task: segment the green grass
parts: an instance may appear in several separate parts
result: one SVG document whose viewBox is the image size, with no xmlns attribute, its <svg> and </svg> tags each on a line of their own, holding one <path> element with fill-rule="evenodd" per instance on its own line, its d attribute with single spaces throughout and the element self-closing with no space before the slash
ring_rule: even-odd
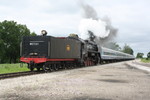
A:
<svg viewBox="0 0 150 100">
<path fill-rule="evenodd" d="M 23 67 L 20 67 L 20 63 L 16 63 L 18 64 L 0 64 L 0 74 L 9 73 L 18 72 L 29 71 L 29 69 L 28 69 L 26 64 L 23 64 Z"/>
<path fill-rule="evenodd" d="M 142 57 L 141 62 L 148 63 L 150 63 L 150 57 L 149 59 L 143 58 Z"/>
</svg>

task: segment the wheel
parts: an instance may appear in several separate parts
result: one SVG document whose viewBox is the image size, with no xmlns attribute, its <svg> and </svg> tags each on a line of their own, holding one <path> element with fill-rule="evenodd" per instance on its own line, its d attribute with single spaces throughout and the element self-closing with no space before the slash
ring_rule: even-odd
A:
<svg viewBox="0 0 150 100">
<path fill-rule="evenodd" d="M 52 73 L 53 69 L 53 66 L 51 65 L 49 65 L 49 69 Z"/>
<path fill-rule="evenodd" d="M 32 67 L 30 67 L 30 71 L 33 71 L 35 69 Z"/>
<path fill-rule="evenodd" d="M 31 60 L 29 64 L 28 63 L 28 67 L 30 70 L 31 71 L 35 70 L 34 69 L 34 62 L 32 61 Z"/>
<path fill-rule="evenodd" d="M 71 69 L 71 65 L 68 63 L 67 65 L 68 69 Z"/>
<path fill-rule="evenodd" d="M 30 70 L 31 71 L 35 70 L 34 69 L 34 67 L 29 64 L 28 67 Z"/>
<path fill-rule="evenodd" d="M 85 67 L 88 66 L 89 66 L 89 60 L 85 60 L 84 63 Z"/>
<path fill-rule="evenodd" d="M 37 71 L 40 71 L 40 67 L 37 67 Z"/>
<path fill-rule="evenodd" d="M 75 67 L 75 64 L 73 62 L 71 65 L 72 69 L 76 68 Z"/>
<path fill-rule="evenodd" d="M 57 72 L 58 68 L 57 64 L 55 64 L 53 65 L 55 70 L 56 70 Z"/>
<path fill-rule="evenodd" d="M 61 65 L 63 66 L 63 69 L 67 69 L 66 64 Z"/>
<path fill-rule="evenodd" d="M 42 67 L 42 68 L 44 72 L 47 72 L 47 69 L 44 63 Z"/>
</svg>

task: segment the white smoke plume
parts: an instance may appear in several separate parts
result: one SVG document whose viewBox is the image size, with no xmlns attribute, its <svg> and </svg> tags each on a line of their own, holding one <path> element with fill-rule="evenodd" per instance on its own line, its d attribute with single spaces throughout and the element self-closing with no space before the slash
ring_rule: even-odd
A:
<svg viewBox="0 0 150 100">
<path fill-rule="evenodd" d="M 113 40 L 116 35 L 118 30 L 111 25 L 111 22 L 109 18 L 107 17 L 102 18 L 98 18 L 97 12 L 96 11 L 93 7 L 89 5 L 84 3 L 85 2 L 80 2 L 80 5 L 83 10 L 83 18 L 80 23 L 79 27 L 80 37 L 84 39 L 88 39 L 89 37 L 89 31 L 91 31 L 96 38 L 95 40 L 98 44 L 103 45 L 104 45 L 110 41 Z"/>
<path fill-rule="evenodd" d="M 104 38 L 108 36 L 110 32 L 110 30 L 107 30 L 106 27 L 107 24 L 103 21 L 101 20 L 94 20 L 91 18 L 89 19 L 85 19 L 81 20 L 79 27 L 79 31 L 81 34 L 81 38 L 87 39 L 88 37 L 89 39 L 89 32 L 87 31 L 92 31 L 96 37 Z"/>
</svg>

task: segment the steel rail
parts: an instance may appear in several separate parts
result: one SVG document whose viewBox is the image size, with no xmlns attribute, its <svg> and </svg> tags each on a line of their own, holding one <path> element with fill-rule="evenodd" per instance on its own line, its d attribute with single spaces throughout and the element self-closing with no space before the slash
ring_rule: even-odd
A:
<svg viewBox="0 0 150 100">
<path fill-rule="evenodd" d="M 35 71 L 31 72 L 32 71 L 27 71 L 25 72 L 18 72 L 12 73 L 0 74 L 0 81 L 2 79 L 11 78 L 23 76 L 31 75 L 43 73 L 44 72 L 39 72 Z"/>
</svg>

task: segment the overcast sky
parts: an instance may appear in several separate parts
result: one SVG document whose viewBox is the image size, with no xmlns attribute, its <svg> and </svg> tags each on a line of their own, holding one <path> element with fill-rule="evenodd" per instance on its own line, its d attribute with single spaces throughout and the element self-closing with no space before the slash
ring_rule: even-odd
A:
<svg viewBox="0 0 150 100">
<path fill-rule="evenodd" d="M 43 29 L 47 30 L 48 34 L 48 35 L 57 36 L 67 36 L 71 33 L 79 33 L 78 28 L 80 22 L 83 17 L 81 8 L 79 5 L 79 1 L 81 0 L 0 0 L 0 20 L 1 22 L 5 20 L 13 20 L 17 22 L 19 23 L 17 24 L 25 24 L 33 33 L 33 31 L 39 34 L 42 29 Z M 99 17 L 102 18 L 106 16 L 107 16 L 111 19 L 112 25 L 113 26 L 119 30 L 115 41 L 122 47 L 125 43 L 131 46 L 133 49 L 136 55 L 137 52 L 141 52 L 145 53 L 145 56 L 150 50 L 150 14 L 149 12 L 150 8 L 149 3 L 150 5 L 150 0 L 84 0 L 84 2 L 88 4 L 94 8 L 97 12 Z"/>
</svg>

